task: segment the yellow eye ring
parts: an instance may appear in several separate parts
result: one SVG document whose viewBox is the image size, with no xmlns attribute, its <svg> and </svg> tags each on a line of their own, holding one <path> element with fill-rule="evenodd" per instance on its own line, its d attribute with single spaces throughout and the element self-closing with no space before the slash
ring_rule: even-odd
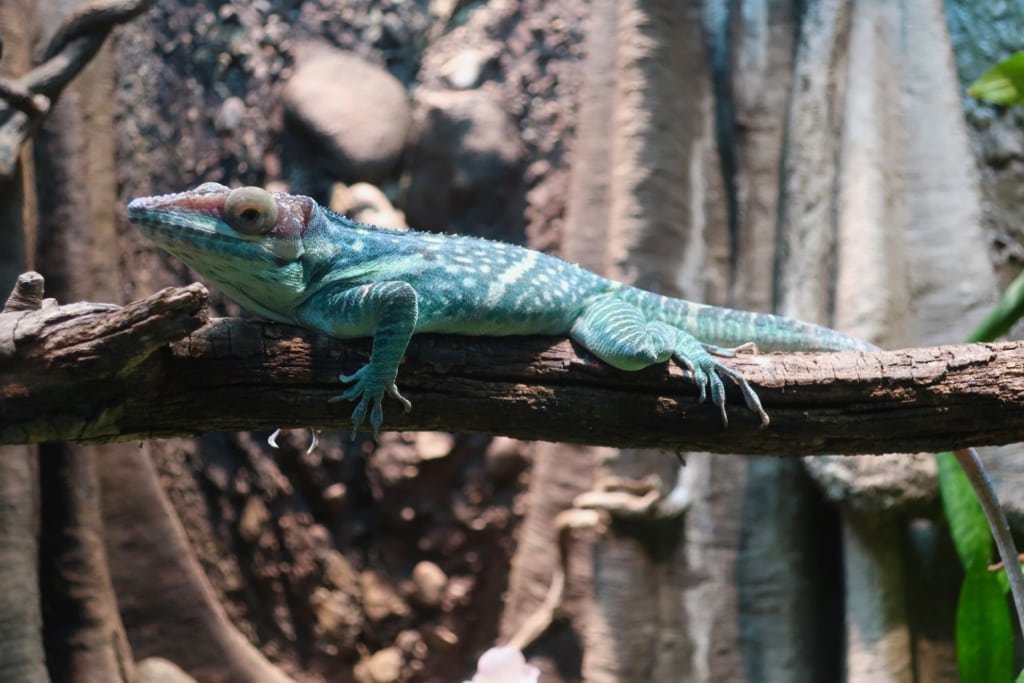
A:
<svg viewBox="0 0 1024 683">
<path fill-rule="evenodd" d="M 225 222 L 238 232 L 248 235 L 261 235 L 269 233 L 276 226 L 278 215 L 278 209 L 276 201 L 270 193 L 258 187 L 243 187 L 232 190 L 228 195 L 225 201 L 223 213 Z"/>
</svg>

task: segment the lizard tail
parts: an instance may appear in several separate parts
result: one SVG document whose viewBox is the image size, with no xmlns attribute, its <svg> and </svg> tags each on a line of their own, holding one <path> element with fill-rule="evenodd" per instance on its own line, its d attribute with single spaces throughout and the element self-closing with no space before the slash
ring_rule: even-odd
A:
<svg viewBox="0 0 1024 683">
<path fill-rule="evenodd" d="M 782 316 L 716 307 L 663 296 L 631 287 L 624 287 L 615 294 L 640 308 L 649 320 L 657 320 L 684 330 L 706 344 L 723 347 L 735 347 L 754 341 L 761 351 L 801 351 L 878 350 L 877 346 L 863 340 L 829 328 Z"/>
</svg>

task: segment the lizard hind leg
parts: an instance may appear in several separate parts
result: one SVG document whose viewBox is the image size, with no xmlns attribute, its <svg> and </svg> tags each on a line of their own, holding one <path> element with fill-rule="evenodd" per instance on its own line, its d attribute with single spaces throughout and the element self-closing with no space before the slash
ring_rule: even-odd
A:
<svg viewBox="0 0 1024 683">
<path fill-rule="evenodd" d="M 758 414 L 763 425 L 768 424 L 768 418 L 755 392 L 740 374 L 716 360 L 702 343 L 685 331 L 660 321 L 649 321 L 639 307 L 610 295 L 592 300 L 574 324 L 570 332 L 571 337 L 604 361 L 621 370 L 634 371 L 674 358 L 689 372 L 699 390 L 701 403 L 709 397 L 720 410 L 724 424 L 728 424 L 725 408 L 725 386 L 722 378 L 726 377 L 739 386 L 749 409 Z"/>
</svg>

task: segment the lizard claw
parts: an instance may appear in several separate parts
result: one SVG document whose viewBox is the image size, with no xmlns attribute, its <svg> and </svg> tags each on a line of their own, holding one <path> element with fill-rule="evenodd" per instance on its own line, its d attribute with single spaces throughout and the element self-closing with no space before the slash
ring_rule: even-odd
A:
<svg viewBox="0 0 1024 683">
<path fill-rule="evenodd" d="M 758 415 L 762 427 L 768 426 L 770 420 L 768 415 L 762 406 L 760 400 L 755 391 L 741 374 L 723 365 L 716 363 L 715 377 L 721 387 L 722 395 L 722 402 L 720 406 L 722 410 L 723 423 L 727 425 L 728 421 L 725 413 L 724 396 L 724 387 L 719 376 L 727 377 L 738 386 L 741 391 L 747 408 Z"/>
<path fill-rule="evenodd" d="M 307 455 L 313 453 L 318 445 L 319 441 L 318 430 L 314 429 L 310 429 L 311 435 L 310 443 L 305 452 Z M 275 449 L 281 448 L 277 442 L 278 437 L 286 430 L 282 428 L 278 428 L 268 437 L 267 441 L 270 446 Z"/>
<path fill-rule="evenodd" d="M 387 390 L 389 394 L 403 404 L 405 412 L 409 412 L 413 406 L 410 401 L 400 394 L 400 393 L 395 383 L 389 385 Z"/>
<path fill-rule="evenodd" d="M 741 374 L 722 364 L 710 356 L 707 352 L 728 357 L 738 352 L 749 352 L 752 345 L 746 344 L 735 349 L 724 349 L 706 345 L 693 357 L 688 357 L 681 352 L 675 354 L 676 361 L 690 373 L 699 390 L 698 401 L 702 403 L 710 396 L 711 401 L 720 411 L 723 425 L 728 426 L 725 389 L 723 378 L 728 378 L 740 388 L 747 407 L 758 415 L 762 427 L 769 424 L 769 417 L 763 408 L 755 391 Z M 686 350 L 692 354 L 693 349 Z"/>
</svg>

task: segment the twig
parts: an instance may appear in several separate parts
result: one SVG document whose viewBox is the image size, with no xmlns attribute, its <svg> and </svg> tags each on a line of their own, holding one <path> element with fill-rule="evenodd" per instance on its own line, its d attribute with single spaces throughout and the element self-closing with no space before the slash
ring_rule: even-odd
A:
<svg viewBox="0 0 1024 683">
<path fill-rule="evenodd" d="M 975 449 L 955 449 L 954 455 L 964 471 L 978 499 L 991 530 L 999 554 L 1006 572 L 1019 626 L 1024 630 L 1024 579 L 1018 554 L 1005 513 L 1000 505 L 990 479 Z"/>
<path fill-rule="evenodd" d="M 77 7 L 57 30 L 44 51 L 42 63 L 17 79 L 0 79 L 0 179 L 10 178 L 14 172 L 21 147 L 37 130 L 53 102 L 73 78 L 86 66 L 102 45 L 112 28 L 137 16 L 151 7 L 156 0 L 96 0 Z"/>
</svg>

